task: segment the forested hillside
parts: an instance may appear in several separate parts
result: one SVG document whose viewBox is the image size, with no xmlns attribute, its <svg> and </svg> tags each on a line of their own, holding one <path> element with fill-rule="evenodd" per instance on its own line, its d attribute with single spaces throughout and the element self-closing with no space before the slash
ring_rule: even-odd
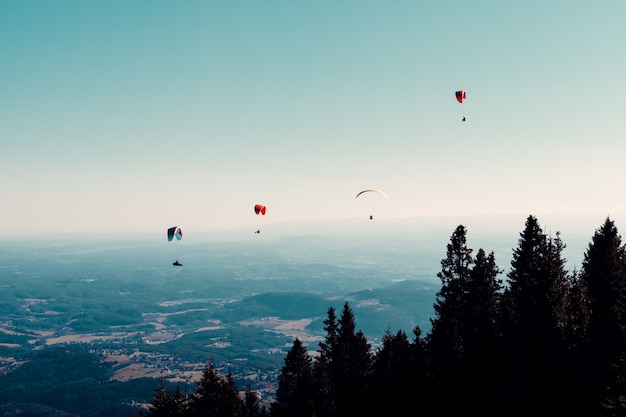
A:
<svg viewBox="0 0 626 417">
<path fill-rule="evenodd" d="M 380 347 L 374 349 L 357 326 L 350 304 L 346 302 L 338 317 L 334 308 L 328 308 L 325 324 L 326 338 L 317 346 L 306 346 L 297 337 L 284 360 L 275 401 L 268 407 L 260 407 L 254 393 L 248 391 L 243 399 L 238 395 L 231 375 L 219 375 L 212 364 L 208 365 L 193 392 L 171 391 L 162 384 L 156 388 L 154 398 L 146 414 L 150 416 L 299 416 L 464 415 L 503 416 L 552 415 L 615 416 L 626 415 L 626 270 L 625 248 L 614 222 L 608 218 L 594 233 L 585 254 L 580 272 L 565 270 L 564 244 L 558 232 L 553 236 L 542 230 L 535 216 L 529 216 L 513 253 L 510 270 L 504 277 L 492 251 L 468 248 L 465 226 L 458 226 L 452 234 L 438 275 L 442 284 L 437 296 L 431 330 L 424 335 L 418 325 L 410 331 L 387 332 Z"/>
</svg>

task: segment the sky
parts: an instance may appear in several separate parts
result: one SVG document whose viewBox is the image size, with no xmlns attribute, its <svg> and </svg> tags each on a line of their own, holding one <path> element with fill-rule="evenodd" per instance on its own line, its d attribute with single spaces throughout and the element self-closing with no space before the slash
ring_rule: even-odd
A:
<svg viewBox="0 0 626 417">
<path fill-rule="evenodd" d="M 506 215 L 519 215 L 520 231 L 526 216 L 586 215 L 598 228 L 608 215 L 625 228 L 624 157 L 626 153 L 626 24 L 626 2 L 621 0 L 419 1 L 318 0 L 310 1 L 14 1 L 0 1 L 0 237 L 34 234 L 148 232 L 177 225 L 187 232 L 259 227 L 279 222 L 363 218 L 371 214 L 388 219 Z M 358 191 L 370 188 L 385 190 L 389 201 L 374 193 L 354 199 Z M 266 216 L 255 216 L 253 206 L 258 203 L 268 206 Z M 467 92 L 467 100 L 459 105 L 453 93 L 461 88 Z"/>
</svg>

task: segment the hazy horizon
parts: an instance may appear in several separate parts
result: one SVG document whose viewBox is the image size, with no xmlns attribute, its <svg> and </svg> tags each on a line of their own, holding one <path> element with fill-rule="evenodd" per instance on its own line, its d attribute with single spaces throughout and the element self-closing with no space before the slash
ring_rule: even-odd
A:
<svg viewBox="0 0 626 417">
<path fill-rule="evenodd" d="M 315 244 L 308 249 L 308 258 L 322 260 L 334 250 L 353 250 L 357 248 L 378 249 L 383 253 L 390 250 L 419 254 L 425 252 L 438 263 L 445 255 L 446 246 L 455 228 L 460 225 L 466 226 L 468 246 L 476 252 L 479 248 L 495 253 L 498 265 L 505 270 L 509 270 L 512 251 L 516 247 L 528 215 L 522 216 L 511 215 L 487 216 L 446 216 L 426 218 L 386 219 L 375 218 L 297 221 L 283 222 L 270 222 L 258 228 L 252 225 L 230 230 L 190 230 L 181 225 L 184 238 L 180 241 L 167 242 L 165 228 L 158 232 L 104 233 L 71 233 L 23 234 L 11 236 L 0 236 L 0 241 L 9 245 L 13 242 L 37 242 L 42 245 L 71 243 L 79 245 L 83 241 L 87 243 L 102 242 L 105 248 L 114 247 L 132 249 L 136 247 L 151 247 L 158 252 L 183 254 L 190 248 L 200 245 L 223 246 L 229 248 L 238 246 L 270 249 L 284 246 L 286 251 L 302 252 L 309 242 Z M 557 231 L 566 245 L 564 253 L 569 269 L 579 269 L 586 250 L 595 232 L 604 222 L 606 217 L 596 218 L 590 215 L 555 215 L 540 217 L 536 216 L 545 233 L 555 237 Z M 609 217 L 620 231 L 619 218 Z"/>
</svg>

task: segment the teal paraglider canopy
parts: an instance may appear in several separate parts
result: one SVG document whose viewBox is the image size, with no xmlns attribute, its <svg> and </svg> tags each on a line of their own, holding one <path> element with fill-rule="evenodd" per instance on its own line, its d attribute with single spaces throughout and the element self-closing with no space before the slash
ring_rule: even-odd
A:
<svg viewBox="0 0 626 417">
<path fill-rule="evenodd" d="M 182 234 L 183 235 L 181 228 L 177 226 L 173 226 L 175 227 L 170 227 L 167 232 L 167 235 L 168 241 L 172 241 L 175 237 L 179 242 L 182 238 Z"/>
</svg>

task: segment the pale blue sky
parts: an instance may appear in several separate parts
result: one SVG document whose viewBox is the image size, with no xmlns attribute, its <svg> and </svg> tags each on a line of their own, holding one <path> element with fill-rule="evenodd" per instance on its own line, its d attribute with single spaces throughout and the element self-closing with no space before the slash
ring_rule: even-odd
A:
<svg viewBox="0 0 626 417">
<path fill-rule="evenodd" d="M 626 1 L 611 1 L 363 1 L 6 1 L 0 1 L 0 191 L 2 195 L 0 237 L 19 233 L 154 231 L 176 224 L 187 232 L 219 230 L 296 220 L 359 218 L 374 212 L 381 218 L 491 214 L 520 214 L 520 230 L 527 214 L 597 214 L 597 227 L 607 215 L 626 222 L 624 163 L 626 152 Z M 389 195 L 389 201 L 354 198 L 364 188 L 380 188 Z M 264 203 L 269 209 L 264 219 L 254 215 L 253 204 Z M 467 102 L 458 105 L 453 95 L 458 88 L 467 90 Z"/>
</svg>

